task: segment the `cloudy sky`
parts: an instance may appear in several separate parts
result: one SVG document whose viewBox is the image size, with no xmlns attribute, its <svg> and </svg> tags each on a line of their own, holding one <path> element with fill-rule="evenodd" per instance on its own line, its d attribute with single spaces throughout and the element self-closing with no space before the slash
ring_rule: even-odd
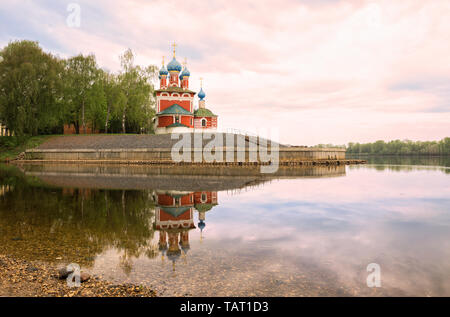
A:
<svg viewBox="0 0 450 317">
<path fill-rule="evenodd" d="M 39 41 L 42 47 L 62 57 L 78 54 L 95 53 L 100 66 L 113 71 L 119 70 L 118 55 L 130 47 L 137 55 L 137 63 L 142 65 L 161 64 L 162 56 L 171 57 L 171 42 L 176 41 L 178 59 L 182 61 L 187 58 L 191 75 L 191 89 L 199 90 L 199 78 L 203 77 L 208 107 L 219 115 L 219 124 L 222 129 L 233 128 L 264 133 L 270 128 L 282 142 L 301 145 L 324 143 L 342 144 L 353 141 L 361 142 L 393 139 L 436 140 L 450 135 L 450 0 L 357 1 L 329 0 L 188 1 L 152 0 L 103 1 L 1 0 L 0 11 L 0 47 L 6 46 L 10 40 L 26 39 Z M 70 16 L 78 10 L 68 10 L 73 2 L 81 8 L 79 28 L 73 25 L 77 21 Z"/>
</svg>

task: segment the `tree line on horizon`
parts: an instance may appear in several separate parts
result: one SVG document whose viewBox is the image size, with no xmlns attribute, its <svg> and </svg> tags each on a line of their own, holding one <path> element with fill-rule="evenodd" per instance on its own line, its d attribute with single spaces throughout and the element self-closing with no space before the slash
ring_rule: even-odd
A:
<svg viewBox="0 0 450 317">
<path fill-rule="evenodd" d="M 120 56 L 121 70 L 116 73 L 100 68 L 94 54 L 86 55 L 81 54 L 68 58 L 61 58 L 44 51 L 37 42 L 24 40 L 11 42 L 0 50 L 0 122 L 7 126 L 17 137 L 47 134 L 62 134 L 64 125 L 74 125 L 76 133 L 86 133 L 88 129 L 105 133 L 149 133 L 153 132 L 152 121 L 155 114 L 153 93 L 154 89 L 153 81 L 157 75 L 157 68 L 154 64 L 144 67 L 134 64 L 134 54 L 129 48 Z"/>
<path fill-rule="evenodd" d="M 370 143 L 355 143 L 351 142 L 347 145 L 321 144 L 313 146 L 319 148 L 337 148 L 346 149 L 346 154 L 365 155 L 373 154 L 371 155 L 450 155 L 450 136 L 439 141 L 422 141 L 400 140 L 395 140 L 387 142 L 380 140 Z"/>
<path fill-rule="evenodd" d="M 345 151 L 349 154 L 359 154 L 357 155 L 366 154 L 389 155 L 450 155 L 450 136 L 439 141 L 427 141 L 395 140 L 387 142 L 381 140 L 371 143 L 349 143 Z"/>
</svg>

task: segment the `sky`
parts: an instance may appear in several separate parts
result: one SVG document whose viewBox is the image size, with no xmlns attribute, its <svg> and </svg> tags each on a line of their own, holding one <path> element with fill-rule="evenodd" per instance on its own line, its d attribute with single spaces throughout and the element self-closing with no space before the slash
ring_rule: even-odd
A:
<svg viewBox="0 0 450 317">
<path fill-rule="evenodd" d="M 345 144 L 349 142 L 372 142 L 378 140 L 408 139 L 413 140 L 437 140 L 450 136 L 450 0 L 410 0 L 396 1 L 330 0 L 188 1 L 154 0 L 101 1 L 0 0 L 0 48 L 15 40 L 37 40 L 43 48 L 61 57 L 94 53 L 100 66 L 111 71 L 120 70 L 119 55 L 129 47 L 136 53 L 136 63 L 145 66 L 152 64 L 160 66 L 164 55 L 167 62 L 172 56 L 171 43 L 177 42 L 177 59 L 181 62 L 186 58 L 191 75 L 189 88 L 198 92 L 202 76 L 207 107 L 219 116 L 219 128 L 223 131 L 230 129 L 260 133 L 293 145 L 313 145 L 321 143 Z"/>
</svg>

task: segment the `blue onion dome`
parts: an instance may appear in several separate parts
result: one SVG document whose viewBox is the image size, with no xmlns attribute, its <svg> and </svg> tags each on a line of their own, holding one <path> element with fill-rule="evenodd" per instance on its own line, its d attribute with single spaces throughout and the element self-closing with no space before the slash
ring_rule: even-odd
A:
<svg viewBox="0 0 450 317">
<path fill-rule="evenodd" d="M 199 96 L 200 100 L 203 100 L 204 99 L 206 95 L 202 88 L 201 89 L 199 93 L 198 94 L 198 98 Z"/>
<path fill-rule="evenodd" d="M 168 251 L 167 255 L 168 259 L 174 263 L 180 258 L 181 252 L 182 251 L 174 253 L 173 252 L 169 253 Z"/>
<path fill-rule="evenodd" d="M 174 57 L 171 62 L 167 65 L 167 68 L 169 72 L 171 71 L 175 71 L 180 72 L 182 70 L 182 66 Z"/>
<path fill-rule="evenodd" d="M 164 75 L 168 75 L 168 71 L 164 65 L 163 65 L 160 70 L 159 73 L 160 76 Z"/>
<path fill-rule="evenodd" d="M 203 221 L 202 219 L 198 224 L 198 228 L 202 231 L 206 226 L 206 225 Z"/>
<path fill-rule="evenodd" d="M 180 76 L 180 80 L 181 79 L 186 76 L 186 77 L 190 77 L 190 72 L 187 68 L 186 66 Z"/>
</svg>

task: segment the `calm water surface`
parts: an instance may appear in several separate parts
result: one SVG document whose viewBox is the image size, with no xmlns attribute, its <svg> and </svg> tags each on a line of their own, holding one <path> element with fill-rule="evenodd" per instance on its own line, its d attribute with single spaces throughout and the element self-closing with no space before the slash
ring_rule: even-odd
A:
<svg viewBox="0 0 450 317">
<path fill-rule="evenodd" d="M 60 166 L 0 167 L 0 252 L 8 255 L 57 264 L 80 263 L 82 269 L 112 281 L 144 284 L 154 288 L 162 296 L 400 296 L 410 295 L 431 296 L 450 296 L 450 168 L 445 166 L 388 164 L 378 163 L 372 165 L 285 171 L 273 178 L 250 175 L 237 175 L 233 172 L 196 173 L 191 170 L 173 172 L 162 169 L 155 171 L 148 168 L 111 168 Z M 367 288 L 367 266 L 372 262 L 381 266 L 381 288 Z"/>
</svg>

